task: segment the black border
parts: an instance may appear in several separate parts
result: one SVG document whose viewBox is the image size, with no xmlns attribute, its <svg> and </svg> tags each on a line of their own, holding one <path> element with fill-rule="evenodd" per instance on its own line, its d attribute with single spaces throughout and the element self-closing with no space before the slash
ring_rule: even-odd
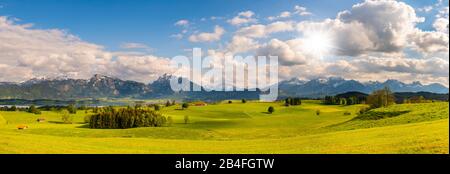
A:
<svg viewBox="0 0 450 174">
<path fill-rule="evenodd" d="M 234 154 L 227 155 L 215 154 L 202 154 L 164 155 L 160 154 L 150 155 L 83 155 L 0 155 L 0 166 L 5 167 L 19 165 L 18 171 L 23 172 L 27 170 L 34 172 L 41 170 L 51 169 L 51 172 L 95 172 L 132 173 L 140 171 L 144 173 L 156 173 L 152 171 L 174 172 L 178 173 L 185 172 L 205 173 L 216 172 L 224 173 L 235 172 L 273 172 L 277 173 L 281 171 L 299 171 L 294 173 L 312 173 L 303 171 L 322 172 L 353 172 L 358 173 L 395 171 L 400 172 L 415 172 L 422 171 L 428 173 L 432 171 L 447 169 L 450 161 L 450 154 L 444 154 L 440 155 L 416 154 L 408 155 L 404 154 L 398 155 L 364 155 L 360 154 L 350 155 L 301 155 L 291 154 L 287 155 L 269 154 L 256 155 Z M 274 159 L 274 164 L 273 168 L 265 169 L 251 169 L 247 168 L 221 169 L 217 167 L 211 167 L 205 172 L 200 169 L 179 169 L 175 168 L 176 161 L 183 158 L 190 160 L 201 160 L 218 161 L 223 158 L 228 159 Z"/>
</svg>

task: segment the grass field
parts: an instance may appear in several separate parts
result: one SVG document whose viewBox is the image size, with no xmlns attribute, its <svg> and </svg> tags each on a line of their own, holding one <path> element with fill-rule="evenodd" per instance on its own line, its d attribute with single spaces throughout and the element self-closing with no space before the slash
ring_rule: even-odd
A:
<svg viewBox="0 0 450 174">
<path fill-rule="evenodd" d="M 185 110 L 179 110 L 180 106 L 163 107 L 161 111 L 165 116 L 171 116 L 174 120 L 174 124 L 169 127 L 157 127 L 116 130 L 108 129 L 89 129 L 83 122 L 86 111 L 79 111 L 75 116 L 75 124 L 61 124 L 61 114 L 54 112 L 44 112 L 40 115 L 35 115 L 23 112 L 0 112 L 0 153 L 168 153 L 172 154 L 187 153 L 363 153 L 449 153 L 449 107 L 448 102 L 394 105 L 388 108 L 376 109 L 362 115 L 358 116 L 358 112 L 363 105 L 341 106 L 322 105 L 317 101 L 304 101 L 303 105 L 286 107 L 281 103 L 264 103 L 254 102 L 242 103 L 235 100 L 232 104 L 224 103 L 202 106 L 192 106 Z M 25 124 L 30 127 L 26 130 L 17 130 L 17 125 Z M 269 106 L 275 106 L 275 111 L 272 115 L 266 112 Z M 41 123 L 35 122 L 37 118 L 45 118 L 47 122 Z M 189 124 L 184 124 L 184 118 L 187 114 L 190 120 Z M 316 110 L 320 110 L 320 115 L 316 115 Z"/>
</svg>

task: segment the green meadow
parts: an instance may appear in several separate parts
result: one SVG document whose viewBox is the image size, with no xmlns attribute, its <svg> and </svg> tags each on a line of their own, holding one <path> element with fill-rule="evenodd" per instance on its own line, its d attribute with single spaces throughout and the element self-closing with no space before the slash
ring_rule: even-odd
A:
<svg viewBox="0 0 450 174">
<path fill-rule="evenodd" d="M 27 154 L 67 153 L 71 154 L 112 153 L 166 153 L 170 154 L 191 153 L 208 153 L 219 154 L 238 153 L 264 154 L 271 153 L 280 154 L 367 153 L 371 154 L 400 153 L 418 153 L 449 154 L 449 102 L 443 102 L 412 104 L 399 104 L 384 108 L 375 109 L 363 114 L 359 114 L 360 109 L 367 106 L 363 105 L 342 106 L 338 105 L 323 105 L 319 101 L 309 100 L 298 106 L 284 106 L 282 102 L 268 103 L 250 101 L 246 103 L 235 101 L 230 104 L 226 102 L 204 106 L 191 106 L 183 111 L 180 105 L 161 108 L 160 112 L 164 115 L 173 118 L 173 124 L 169 126 L 126 129 L 89 129 L 83 118 L 94 113 L 80 110 L 74 116 L 74 124 L 63 124 L 60 112 L 43 111 L 41 115 L 37 115 L 24 112 L 0 112 L 0 153 Z M 268 106 L 273 106 L 276 110 L 271 114 L 267 113 Z M 17 129 L 17 125 L 27 125 L 29 129 L 21 130 Z M 37 122 L 37 118 L 45 118 L 45 122 Z M 189 116 L 189 121 L 186 125 L 184 117 Z"/>
</svg>

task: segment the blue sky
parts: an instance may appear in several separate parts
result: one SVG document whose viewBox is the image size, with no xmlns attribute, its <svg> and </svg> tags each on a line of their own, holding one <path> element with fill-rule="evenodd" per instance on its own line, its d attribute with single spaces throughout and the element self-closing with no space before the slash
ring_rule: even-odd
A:
<svg viewBox="0 0 450 174">
<path fill-rule="evenodd" d="M 316 20 L 327 18 L 334 18 L 338 12 L 350 8 L 354 4 L 362 1 L 352 0 L 339 1 L 339 3 L 331 3 L 327 0 L 241 0 L 191 0 L 187 1 L 181 0 L 135 0 L 129 1 L 119 0 L 1 0 L 0 4 L 4 7 L 0 10 L 0 15 L 14 17 L 20 19 L 20 23 L 33 23 L 36 28 L 48 29 L 53 28 L 64 29 L 86 41 L 106 46 L 107 50 L 119 50 L 119 46 L 123 43 L 130 42 L 144 43 L 154 48 L 154 52 L 162 56 L 171 57 L 183 48 L 191 48 L 196 45 L 185 40 L 180 41 L 169 36 L 173 34 L 179 33 L 181 29 L 173 24 L 179 20 L 186 19 L 194 23 L 190 26 L 200 31 L 212 30 L 216 24 L 232 30 L 234 27 L 227 25 L 225 20 L 203 22 L 201 19 L 213 16 L 231 18 L 241 11 L 251 10 L 256 13 L 258 17 L 263 18 L 276 15 L 282 11 L 292 10 L 295 5 L 300 5 L 308 8 L 314 15 L 305 18 Z M 434 4 L 434 1 L 414 1 L 408 0 L 408 4 L 416 8 Z M 431 28 L 432 21 L 428 21 L 420 27 L 427 29 Z M 426 16 L 435 15 L 432 13 L 424 13 L 420 15 Z M 304 19 L 297 16 L 298 21 Z M 262 23 L 267 22 L 261 19 Z"/>
<path fill-rule="evenodd" d="M 82 78 L 88 77 L 93 72 L 85 73 L 79 68 L 70 66 L 68 59 L 98 61 L 93 64 L 86 63 L 80 66 L 93 67 L 97 71 L 127 79 L 148 81 L 160 75 L 165 69 L 158 67 L 149 67 L 156 70 L 143 70 L 139 66 L 145 62 L 149 64 L 168 64 L 164 59 L 183 54 L 189 54 L 186 50 L 196 47 L 224 52 L 228 51 L 245 54 L 279 54 L 282 61 L 283 78 L 299 77 L 303 79 L 326 76 L 340 76 L 345 78 L 361 80 L 383 80 L 394 78 L 409 82 L 419 80 L 425 83 L 442 82 L 448 86 L 448 26 L 448 0 L 406 0 L 397 2 L 386 0 L 343 0 L 337 1 L 319 0 L 131 0 L 0 0 L 0 22 L 4 23 L 0 32 L 0 67 L 16 74 L 0 75 L 0 81 L 14 81 L 16 76 L 22 80 L 29 78 L 66 75 Z M 309 46 L 318 40 L 314 35 L 320 35 L 319 40 L 332 40 L 334 51 L 326 50 L 328 54 L 320 59 L 306 52 Z M 234 25 L 231 21 L 236 18 L 243 18 L 249 21 Z M 174 25 L 181 20 L 188 21 L 189 25 Z M 141 57 L 130 56 L 133 52 L 143 52 Z M 78 37 L 81 41 L 70 40 L 71 35 Z M 50 70 L 47 61 L 56 62 Z M 288 17 L 280 18 L 282 12 L 288 12 Z M 338 14 L 345 11 L 349 12 L 338 19 Z M 95 56 L 105 58 L 100 60 L 89 60 Z M 54 31 L 65 31 L 65 35 Z M 145 49 L 128 47 L 144 47 L 150 47 Z M 35 36 L 41 34 L 48 38 Z M 361 7 L 353 7 L 358 3 Z M 300 12 L 308 13 L 300 16 Z M 11 40 L 12 36 L 19 40 Z"/>
</svg>

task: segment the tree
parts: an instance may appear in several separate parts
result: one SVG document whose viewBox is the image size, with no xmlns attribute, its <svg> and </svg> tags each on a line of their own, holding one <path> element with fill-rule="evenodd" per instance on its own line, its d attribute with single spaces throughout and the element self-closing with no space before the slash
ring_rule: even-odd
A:
<svg viewBox="0 0 450 174">
<path fill-rule="evenodd" d="M 157 104 L 154 105 L 154 110 L 157 111 L 161 110 L 160 109 L 160 106 Z"/>
<path fill-rule="evenodd" d="M 244 99 L 242 99 L 242 103 L 245 103 L 248 102 Z"/>
<path fill-rule="evenodd" d="M 189 106 L 189 104 L 187 103 L 183 103 L 182 105 L 182 109 L 187 109 Z"/>
<path fill-rule="evenodd" d="M 28 109 L 28 111 L 27 112 L 35 114 L 40 114 L 40 112 L 36 107 L 35 105 L 31 105 Z"/>
<path fill-rule="evenodd" d="M 77 108 L 72 104 L 71 104 L 67 106 L 67 110 L 69 113 L 70 114 L 76 114 L 77 112 Z"/>
<path fill-rule="evenodd" d="M 72 124 L 73 118 L 68 110 L 62 110 L 61 113 L 63 123 L 68 124 Z"/>
<path fill-rule="evenodd" d="M 184 118 L 184 123 L 187 124 L 188 124 L 190 120 L 189 117 L 190 116 L 185 115 Z"/>
<path fill-rule="evenodd" d="M 171 103 L 168 99 L 165 105 L 167 107 L 171 106 Z"/>
<path fill-rule="evenodd" d="M 167 124 L 168 126 L 172 126 L 173 122 L 173 120 L 171 116 L 168 116 L 167 119 Z"/>
<path fill-rule="evenodd" d="M 316 114 L 318 117 L 321 113 L 321 111 L 320 110 L 316 110 Z"/>
<path fill-rule="evenodd" d="M 229 99 L 228 104 L 231 104 L 233 102 L 230 100 Z"/>
<path fill-rule="evenodd" d="M 91 115 L 86 115 L 84 118 L 84 122 L 87 123 L 89 123 L 91 118 Z"/>
<path fill-rule="evenodd" d="M 367 104 L 369 104 L 371 108 L 374 108 L 387 107 L 394 104 L 395 102 L 395 98 L 393 94 L 389 88 L 387 87 L 386 87 L 383 89 L 375 91 L 367 97 Z"/>
<path fill-rule="evenodd" d="M 268 111 L 271 115 L 275 110 L 273 106 L 272 106 L 271 105 L 268 109 Z"/>
<path fill-rule="evenodd" d="M 12 107 L 8 110 L 11 111 L 17 111 L 17 107 L 15 105 L 11 106 Z"/>
</svg>

